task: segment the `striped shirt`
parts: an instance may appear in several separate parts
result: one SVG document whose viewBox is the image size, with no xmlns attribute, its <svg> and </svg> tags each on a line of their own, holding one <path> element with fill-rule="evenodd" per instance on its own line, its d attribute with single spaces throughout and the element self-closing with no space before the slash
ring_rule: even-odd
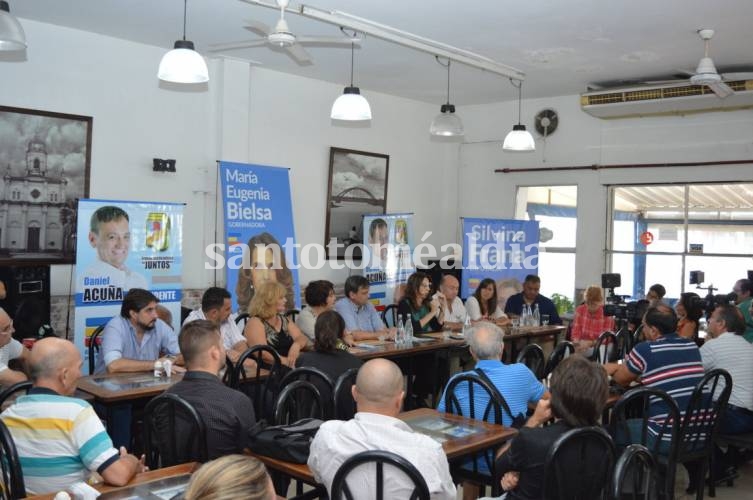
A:
<svg viewBox="0 0 753 500">
<path fill-rule="evenodd" d="M 753 346 L 741 336 L 730 332 L 726 332 L 713 339 L 709 340 L 708 338 L 700 350 L 704 369 L 708 371 L 718 368 L 728 371 L 732 378 L 733 384 L 728 404 L 753 411 Z M 721 388 L 716 388 L 719 393 Z"/>
<path fill-rule="evenodd" d="M 32 388 L 28 395 L 20 396 L 13 405 L 4 411 L 0 417 L 8 428 L 16 445 L 24 477 L 27 494 L 41 494 L 60 491 L 77 482 L 85 480 L 91 471 L 101 472 L 119 458 L 119 452 L 114 447 L 101 422 L 91 406 L 83 400 L 59 395 L 53 391 L 43 388 Z"/>
<path fill-rule="evenodd" d="M 680 410 L 681 417 L 684 416 L 691 394 L 704 375 L 700 352 L 694 341 L 680 337 L 674 332 L 653 341 L 642 342 L 635 346 L 625 359 L 627 368 L 633 373 L 639 376 L 644 386 L 655 387 L 664 391 L 675 400 Z M 665 404 L 658 400 L 653 400 L 649 410 L 649 432 L 655 439 L 659 434 L 668 416 L 668 410 Z M 671 437 L 666 431 L 662 436 L 662 441 L 671 442 Z"/>
</svg>

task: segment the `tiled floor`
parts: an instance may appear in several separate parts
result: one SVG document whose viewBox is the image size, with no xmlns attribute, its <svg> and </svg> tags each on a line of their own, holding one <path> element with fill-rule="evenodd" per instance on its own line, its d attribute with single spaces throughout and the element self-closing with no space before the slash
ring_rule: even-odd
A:
<svg viewBox="0 0 753 500">
<path fill-rule="evenodd" d="M 739 468 L 740 477 L 735 480 L 733 487 L 722 486 L 716 488 L 716 493 L 715 500 L 753 500 L 753 461 Z M 684 492 L 687 485 L 687 475 L 683 467 L 679 467 L 677 473 L 676 491 L 675 500 L 694 500 L 696 495 L 689 495 Z M 708 488 L 704 493 L 704 498 L 708 498 Z"/>
</svg>

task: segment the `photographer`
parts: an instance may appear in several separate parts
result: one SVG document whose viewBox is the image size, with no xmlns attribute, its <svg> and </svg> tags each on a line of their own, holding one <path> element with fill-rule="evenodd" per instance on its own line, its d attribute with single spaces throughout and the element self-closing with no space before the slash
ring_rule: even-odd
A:
<svg viewBox="0 0 753 500">
<path fill-rule="evenodd" d="M 604 315 L 604 301 L 602 289 L 595 285 L 591 285 L 584 291 L 584 303 L 576 307 L 574 316 L 572 332 L 572 340 L 576 347 L 576 352 L 584 352 L 587 356 L 591 354 L 590 350 L 600 335 L 605 331 L 614 331 L 615 325 L 614 317 Z"/>
</svg>

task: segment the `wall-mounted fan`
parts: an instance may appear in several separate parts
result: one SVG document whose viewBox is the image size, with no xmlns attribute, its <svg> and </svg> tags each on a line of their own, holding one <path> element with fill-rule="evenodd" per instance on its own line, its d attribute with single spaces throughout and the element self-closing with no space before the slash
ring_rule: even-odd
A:
<svg viewBox="0 0 753 500">
<path fill-rule="evenodd" d="M 558 128 L 558 114 L 552 109 L 547 108 L 539 112 L 535 115 L 535 121 L 534 125 L 537 132 L 544 137 L 551 135 Z"/>
<path fill-rule="evenodd" d="M 302 35 L 298 36 L 292 33 L 284 17 L 285 12 L 290 0 L 275 0 L 280 10 L 280 17 L 273 29 L 261 22 L 249 20 L 244 28 L 262 36 L 256 39 L 210 45 L 210 52 L 219 52 L 263 46 L 268 46 L 274 49 L 282 49 L 300 65 L 309 65 L 313 63 L 311 56 L 302 45 L 339 46 L 350 48 L 352 44 L 360 44 L 361 38 L 337 36 L 316 36 Z"/>
</svg>

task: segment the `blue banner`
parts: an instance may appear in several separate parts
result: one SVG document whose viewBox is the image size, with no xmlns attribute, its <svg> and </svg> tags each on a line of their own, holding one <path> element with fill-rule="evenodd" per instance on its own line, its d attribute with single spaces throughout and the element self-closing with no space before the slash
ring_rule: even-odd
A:
<svg viewBox="0 0 753 500">
<path fill-rule="evenodd" d="M 289 170 L 285 168 L 225 162 L 220 162 L 219 166 L 224 212 L 225 244 L 225 263 L 227 288 L 233 295 L 234 309 L 240 313 L 246 312 L 256 289 L 265 281 L 277 281 L 287 288 L 287 308 L 300 308 L 300 292 L 297 268 L 297 257 L 293 247 L 295 240 L 289 174 Z"/>
<path fill-rule="evenodd" d="M 90 337 L 96 328 L 120 313 L 123 296 L 131 288 L 149 289 L 171 313 L 177 329 L 180 317 L 180 303 L 182 295 L 182 248 L 183 204 L 106 200 L 81 199 L 78 206 L 75 306 L 75 344 L 86 360 Z"/>
<path fill-rule="evenodd" d="M 395 289 L 401 284 L 405 283 L 414 270 L 412 259 L 413 237 L 412 214 L 376 214 L 363 216 L 363 231 L 365 247 L 363 251 L 364 267 L 364 276 L 370 281 L 370 299 L 377 309 L 381 310 L 387 305 L 393 303 Z"/>
<path fill-rule="evenodd" d="M 538 262 L 539 223 L 535 221 L 488 219 L 484 218 L 463 218 L 463 268 L 461 288 L 461 297 L 471 296 L 483 278 L 493 278 L 497 284 L 499 302 L 504 303 L 509 296 L 522 290 L 522 283 L 527 274 L 537 274 Z"/>
</svg>

